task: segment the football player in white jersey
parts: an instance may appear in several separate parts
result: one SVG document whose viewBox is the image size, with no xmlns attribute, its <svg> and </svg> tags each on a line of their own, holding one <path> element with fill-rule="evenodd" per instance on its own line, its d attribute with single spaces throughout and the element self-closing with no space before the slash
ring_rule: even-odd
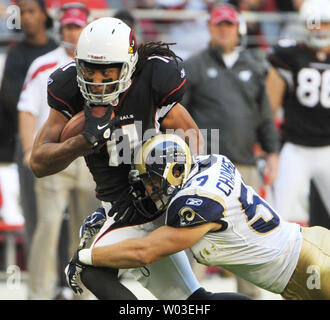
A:
<svg viewBox="0 0 330 320">
<path fill-rule="evenodd" d="M 166 212 L 166 225 L 160 227 L 145 237 L 126 240 L 116 244 L 107 244 L 102 240 L 109 227 L 106 222 L 95 239 L 91 248 L 79 250 L 73 263 L 83 266 L 126 268 L 147 266 L 151 263 L 176 252 L 190 248 L 197 262 L 210 266 L 220 266 L 264 289 L 281 295 L 286 299 L 330 299 L 330 231 L 321 227 L 309 228 L 285 221 L 250 187 L 245 185 L 238 170 L 226 156 L 212 155 L 197 157 L 196 161 L 192 161 L 189 148 L 182 139 L 174 135 L 164 134 L 156 136 L 145 142 L 135 156 L 136 182 L 141 179 L 146 189 L 146 197 L 151 197 L 159 210 Z M 138 199 L 135 204 L 142 216 L 147 214 L 142 205 L 143 199 Z"/>
</svg>

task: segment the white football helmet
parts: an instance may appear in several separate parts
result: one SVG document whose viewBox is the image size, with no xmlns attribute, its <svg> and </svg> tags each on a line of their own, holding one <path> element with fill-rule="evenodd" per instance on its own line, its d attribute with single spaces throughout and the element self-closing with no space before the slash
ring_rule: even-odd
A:
<svg viewBox="0 0 330 320">
<path fill-rule="evenodd" d="M 83 30 L 78 41 L 76 53 L 77 79 L 78 84 L 84 98 L 91 103 L 97 105 L 104 105 L 108 104 L 117 105 L 119 94 L 127 90 L 131 84 L 131 78 L 138 60 L 137 45 L 133 30 L 131 30 L 129 26 L 119 19 L 108 17 L 104 17 L 96 20 L 86 26 Z M 98 69 L 114 66 L 121 68 L 118 80 L 99 83 L 94 83 L 84 78 L 83 72 L 86 65 L 90 68 Z M 91 92 L 90 86 L 103 86 L 103 92 L 96 94 Z M 110 86 L 114 89 L 110 93 L 106 93 L 106 89 Z"/>
<path fill-rule="evenodd" d="M 321 23 L 330 22 L 330 0 L 305 0 L 300 9 L 299 15 L 305 29 L 306 33 L 306 37 L 305 37 L 307 45 L 315 49 L 321 49 L 330 46 L 330 31 L 321 31 L 320 29 Z"/>
</svg>

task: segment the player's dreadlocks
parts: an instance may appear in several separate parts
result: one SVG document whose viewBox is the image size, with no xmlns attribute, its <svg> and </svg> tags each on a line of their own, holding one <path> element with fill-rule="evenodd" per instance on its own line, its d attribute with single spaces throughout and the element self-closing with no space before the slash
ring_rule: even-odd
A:
<svg viewBox="0 0 330 320">
<path fill-rule="evenodd" d="M 160 41 L 158 42 L 149 41 L 151 42 L 144 43 L 138 46 L 138 56 L 139 56 L 138 60 L 134 74 L 136 75 L 140 72 L 150 56 L 157 55 L 172 58 L 178 63 L 178 59 L 182 61 L 182 58 L 178 57 L 169 47 L 172 45 L 175 45 L 175 43 L 165 43 Z"/>
</svg>

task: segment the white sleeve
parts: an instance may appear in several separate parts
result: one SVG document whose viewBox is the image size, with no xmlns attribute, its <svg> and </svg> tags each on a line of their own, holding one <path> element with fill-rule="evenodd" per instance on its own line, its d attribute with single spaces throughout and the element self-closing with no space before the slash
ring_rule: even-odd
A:
<svg viewBox="0 0 330 320">
<path fill-rule="evenodd" d="M 23 88 L 20 95 L 17 107 L 19 111 L 23 111 L 32 113 L 33 115 L 38 116 L 40 111 L 41 97 L 40 91 L 44 87 L 40 83 L 39 75 L 33 77 L 37 69 L 34 63 L 30 66 L 25 79 Z"/>
</svg>

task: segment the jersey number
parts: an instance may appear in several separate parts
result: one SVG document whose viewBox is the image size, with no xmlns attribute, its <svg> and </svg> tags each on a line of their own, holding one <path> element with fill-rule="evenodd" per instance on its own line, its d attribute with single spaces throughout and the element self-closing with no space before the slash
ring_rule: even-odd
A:
<svg viewBox="0 0 330 320">
<path fill-rule="evenodd" d="M 121 148 L 118 142 L 118 137 L 116 137 L 116 132 L 113 133 L 111 140 L 107 141 L 107 150 L 109 154 L 109 166 L 118 166 L 122 163 L 130 163 L 131 159 L 131 150 L 133 150 L 139 141 L 137 129 L 135 123 L 131 123 L 133 124 L 123 125 L 121 128 L 123 135 L 127 137 L 130 146 L 129 150 L 124 150 L 125 144 L 123 143 Z M 120 152 L 122 154 L 120 157 Z"/>
<path fill-rule="evenodd" d="M 279 217 L 271 207 L 260 197 L 256 194 L 252 194 L 252 199 L 248 199 L 248 191 L 245 185 L 242 182 L 241 187 L 241 193 L 239 199 L 245 214 L 250 228 L 255 232 L 259 234 L 264 234 L 269 232 L 275 229 L 280 223 Z"/>
<path fill-rule="evenodd" d="M 303 68 L 298 74 L 297 78 L 298 84 L 296 94 L 298 99 L 301 104 L 305 106 L 310 108 L 315 107 L 319 103 L 325 108 L 330 108 L 330 70 L 326 70 L 322 73 L 315 69 L 311 68 Z"/>
</svg>

